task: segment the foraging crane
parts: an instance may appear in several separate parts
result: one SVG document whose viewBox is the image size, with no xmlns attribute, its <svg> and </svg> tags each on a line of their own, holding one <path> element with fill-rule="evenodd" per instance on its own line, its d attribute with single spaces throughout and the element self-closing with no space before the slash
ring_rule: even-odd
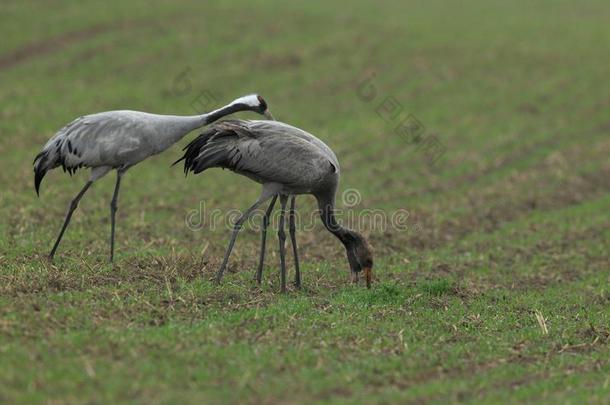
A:
<svg viewBox="0 0 610 405">
<path fill-rule="evenodd" d="M 212 125 L 185 147 L 185 155 L 175 163 L 184 160 L 184 171 L 198 173 L 214 167 L 226 168 L 264 185 L 257 201 L 239 217 L 234 226 L 229 244 L 215 281 L 220 282 L 239 231 L 246 220 L 264 202 L 279 195 L 281 207 L 278 232 L 280 260 L 281 291 L 286 292 L 285 241 L 284 221 L 288 197 L 303 194 L 312 194 L 316 199 L 325 228 L 344 244 L 353 278 L 357 281 L 359 272 L 364 271 L 367 287 L 371 286 L 373 260 L 370 246 L 363 236 L 338 224 L 334 215 L 335 197 L 340 175 L 339 163 L 333 151 L 318 138 L 302 130 L 284 123 L 272 121 L 227 120 Z M 296 249 L 295 228 L 293 223 L 289 228 L 295 253 Z M 295 284 L 300 286 L 300 280 L 295 278 Z M 290 207 L 294 211 L 294 199 Z"/>
<path fill-rule="evenodd" d="M 110 263 L 113 261 L 114 251 L 115 219 L 119 189 L 122 176 L 130 168 L 140 162 L 167 149 L 193 130 L 213 122 L 229 114 L 241 111 L 252 111 L 265 115 L 268 119 L 273 119 L 263 98 L 255 94 L 242 97 L 221 108 L 202 115 L 184 116 L 160 115 L 128 110 L 110 111 L 79 117 L 58 131 L 47 143 L 34 160 L 35 188 L 38 195 L 41 181 L 48 171 L 60 166 L 71 175 L 81 167 L 91 168 L 91 177 L 70 203 L 64 222 L 56 241 L 48 258 L 52 260 L 73 213 L 82 197 L 92 184 L 113 169 L 117 171 L 117 178 L 111 205 Z"/>
</svg>

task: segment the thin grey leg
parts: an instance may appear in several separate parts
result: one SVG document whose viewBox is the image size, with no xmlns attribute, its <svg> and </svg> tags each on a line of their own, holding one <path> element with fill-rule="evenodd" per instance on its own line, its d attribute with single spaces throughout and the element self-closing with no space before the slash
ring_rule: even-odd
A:
<svg viewBox="0 0 610 405">
<path fill-rule="evenodd" d="M 286 292 L 286 276 L 285 253 L 285 243 L 286 237 L 284 227 L 287 199 L 288 197 L 285 195 L 280 195 L 281 210 L 278 228 L 278 234 L 280 257 L 280 274 L 281 292 L 284 293 Z"/>
<path fill-rule="evenodd" d="M 216 278 L 216 283 L 218 284 L 221 282 L 224 271 L 228 262 L 229 257 L 235 243 L 238 234 L 243 224 L 256 208 L 257 208 L 265 201 L 270 197 L 264 199 L 260 199 L 256 202 L 244 213 L 240 217 L 234 225 L 230 241 L 227 249 L 221 266 L 217 273 Z"/>
<path fill-rule="evenodd" d="M 296 233 L 295 214 L 296 216 L 295 207 L 295 201 L 296 197 L 294 194 L 291 198 L 290 208 L 289 215 L 289 231 L 293 250 L 295 269 L 295 287 L 299 289 L 301 288 L 301 278 L 299 265 L 298 252 L 296 237 Z"/>
<path fill-rule="evenodd" d="M 115 216 L 118 209 L 118 197 L 122 174 L 124 173 L 118 169 L 117 174 L 117 178 L 113 196 L 110 206 L 111 212 L 111 226 L 110 249 L 110 262 L 113 262 L 114 251 L 115 231 Z"/>
<path fill-rule="evenodd" d="M 277 194 L 272 199 L 265 213 L 263 220 L 261 236 L 261 247 L 260 254 L 259 263 L 256 275 L 256 281 L 260 286 L 262 279 L 262 274 L 264 262 L 265 253 L 266 245 L 266 235 L 270 216 L 277 199 Z"/>
<path fill-rule="evenodd" d="M 80 200 L 85 193 L 94 181 L 89 180 L 80 191 L 69 204 L 68 210 L 62 227 L 55 243 L 49 255 L 49 260 L 53 260 L 54 256 L 59 245 L 63 235 L 71 219 L 72 214 L 77 207 Z"/>
</svg>

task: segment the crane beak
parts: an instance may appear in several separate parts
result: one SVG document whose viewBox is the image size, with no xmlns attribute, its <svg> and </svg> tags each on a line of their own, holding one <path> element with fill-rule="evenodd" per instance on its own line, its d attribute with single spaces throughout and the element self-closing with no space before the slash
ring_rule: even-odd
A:
<svg viewBox="0 0 610 405">
<path fill-rule="evenodd" d="M 372 268 L 370 267 L 365 267 L 363 270 L 366 282 L 366 286 L 369 290 L 371 288 L 372 276 Z"/>
<path fill-rule="evenodd" d="M 268 120 L 275 120 L 275 119 L 271 113 L 267 110 L 265 110 L 263 114 Z"/>
</svg>

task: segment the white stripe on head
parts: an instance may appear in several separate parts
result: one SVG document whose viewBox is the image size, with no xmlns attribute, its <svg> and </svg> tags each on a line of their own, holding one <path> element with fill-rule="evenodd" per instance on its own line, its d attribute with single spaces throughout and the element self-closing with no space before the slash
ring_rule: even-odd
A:
<svg viewBox="0 0 610 405">
<path fill-rule="evenodd" d="M 260 102 L 257 95 L 256 94 L 252 94 L 250 95 L 244 96 L 234 100 L 231 104 L 245 104 L 252 107 L 256 107 L 260 105 Z"/>
</svg>

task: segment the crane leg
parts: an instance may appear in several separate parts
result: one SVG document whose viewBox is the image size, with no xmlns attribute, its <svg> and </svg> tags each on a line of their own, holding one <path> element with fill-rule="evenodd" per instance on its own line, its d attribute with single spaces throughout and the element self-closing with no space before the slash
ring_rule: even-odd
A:
<svg viewBox="0 0 610 405">
<path fill-rule="evenodd" d="M 278 234 L 280 257 L 280 276 L 281 292 L 284 293 L 286 292 L 286 278 L 285 247 L 285 243 L 286 237 L 284 228 L 285 216 L 287 201 L 288 196 L 284 195 L 280 195 L 281 212 L 279 221 L 278 230 Z"/>
<path fill-rule="evenodd" d="M 94 181 L 90 179 L 84 186 L 81 190 L 71 201 L 68 207 L 68 210 L 62 227 L 55 243 L 48 257 L 52 261 L 62 238 L 65 231 L 71 219 L 72 214 L 77 207 L 80 200 L 85 193 Z"/>
<path fill-rule="evenodd" d="M 300 290 L 301 286 L 301 278 L 299 265 L 298 252 L 296 237 L 296 233 L 295 214 L 296 216 L 295 207 L 295 203 L 296 197 L 294 194 L 291 198 L 289 216 L 289 230 L 293 251 L 295 270 L 295 287 Z"/>
<path fill-rule="evenodd" d="M 262 274 L 264 262 L 265 253 L 266 245 L 266 235 L 270 216 L 277 199 L 277 194 L 272 199 L 265 213 L 263 220 L 261 235 L 261 245 L 259 262 L 255 278 L 258 285 L 260 285 L 262 280 Z"/>
<path fill-rule="evenodd" d="M 123 173 L 120 169 L 117 172 L 117 178 L 112 200 L 110 204 L 111 216 L 111 226 L 110 249 L 110 258 L 109 260 L 111 264 L 113 262 L 114 252 L 115 230 L 115 219 L 116 213 L 118 209 L 118 197 L 121 180 Z"/>
<path fill-rule="evenodd" d="M 269 193 L 268 190 L 264 189 L 259 199 L 245 212 L 241 215 L 234 225 L 230 241 L 228 246 L 221 266 L 216 275 L 216 283 L 218 284 L 221 282 L 223 275 L 225 269 L 230 255 L 236 240 L 238 234 L 243 224 L 254 211 L 262 204 L 277 192 Z"/>
</svg>

